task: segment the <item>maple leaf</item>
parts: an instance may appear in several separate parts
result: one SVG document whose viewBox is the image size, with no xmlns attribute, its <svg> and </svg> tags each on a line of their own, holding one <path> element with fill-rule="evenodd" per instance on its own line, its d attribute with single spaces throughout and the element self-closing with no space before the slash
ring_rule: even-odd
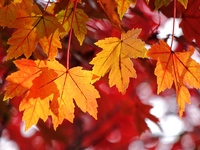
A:
<svg viewBox="0 0 200 150">
<path fill-rule="evenodd" d="M 155 10 L 157 10 L 163 6 L 167 6 L 171 1 L 172 0 L 156 0 L 155 3 Z"/>
<path fill-rule="evenodd" d="M 123 102 L 124 107 L 128 110 L 130 110 L 129 115 L 131 115 L 133 118 L 133 122 L 135 122 L 134 126 L 135 126 L 139 133 L 139 135 L 146 131 L 148 128 L 149 130 L 149 128 L 146 122 L 145 121 L 146 117 L 147 118 L 155 123 L 158 123 L 159 120 L 154 116 L 150 113 L 150 111 L 152 108 L 152 106 L 147 104 L 142 103 L 140 99 L 136 98 L 137 99 L 132 100 L 134 99 L 128 100 L 130 99 L 125 99 Z"/>
<path fill-rule="evenodd" d="M 134 68 L 133 69 L 133 64 L 130 58 L 139 58 L 137 57 L 145 58 L 146 56 L 145 57 L 146 50 L 144 42 L 137 38 L 141 31 L 140 29 L 132 29 L 126 33 L 122 33 L 121 35 L 121 39 L 115 37 L 107 38 L 103 40 L 100 40 L 94 44 L 104 49 L 99 53 L 98 53 L 96 57 L 89 63 L 93 65 L 94 65 L 92 71 L 93 74 L 99 77 L 101 77 L 108 73 L 110 70 L 109 77 L 109 83 L 110 87 L 116 85 L 116 86 L 120 92 L 125 93 L 126 89 L 128 86 L 129 82 L 129 78 L 136 78 L 136 72 Z"/>
<path fill-rule="evenodd" d="M 8 59 L 16 58 L 24 54 L 26 58 L 29 58 L 34 50 L 35 50 L 37 44 L 39 41 L 44 51 L 51 60 L 57 55 L 57 48 L 61 48 L 61 45 L 59 41 L 59 37 L 58 32 L 56 34 L 56 30 L 62 31 L 62 29 L 64 30 L 59 22 L 58 22 L 56 17 L 49 15 L 44 15 L 40 13 L 42 13 L 36 5 L 34 10 L 37 15 L 32 15 L 28 14 L 19 6 L 17 10 L 17 16 L 15 22 L 11 27 L 19 29 L 13 33 L 11 38 L 9 38 L 8 43 L 10 46 L 8 50 L 7 60 Z M 27 5 L 30 6 L 29 2 Z"/>
<path fill-rule="evenodd" d="M 200 10 L 199 12 L 200 1 L 192 0 L 190 1 L 189 2 L 186 10 L 183 11 L 181 15 L 182 15 L 180 26 L 182 28 L 184 36 L 189 42 L 193 42 L 194 39 L 199 48 L 200 46 L 200 28 L 198 26 L 200 19 Z"/>
<path fill-rule="evenodd" d="M 16 18 L 17 14 L 16 16 L 17 8 L 14 3 L 10 3 L 10 4 L 4 7 L 0 8 L 0 17 L 1 15 L 0 24 L 1 26 L 6 27 L 6 26 L 9 27 L 15 22 Z"/>
<path fill-rule="evenodd" d="M 5 0 L 1 0 L 0 3 L 0 7 L 3 7 L 5 2 Z"/>
<path fill-rule="evenodd" d="M 168 6 L 171 1 L 172 3 L 172 0 L 155 0 L 154 4 L 155 2 L 155 10 L 157 10 L 163 6 Z M 186 10 L 187 6 L 188 0 L 178 0 L 185 8 Z M 146 3 L 149 4 L 149 1 L 151 0 L 146 0 Z"/>
<path fill-rule="evenodd" d="M 40 117 L 43 121 L 46 121 L 50 113 L 50 102 L 53 98 L 54 96 L 52 90 L 57 88 L 55 83 L 47 84 L 52 81 L 47 80 L 55 77 L 58 75 L 54 72 L 50 72 L 49 73 L 48 68 L 43 69 L 43 67 L 47 67 L 45 66 L 48 65 L 43 62 L 39 62 L 38 64 L 39 64 L 38 68 L 40 69 L 41 74 L 33 79 L 32 81 L 32 85 L 29 89 L 25 96 L 21 102 L 19 108 L 20 111 L 24 111 L 23 114 L 23 119 L 26 123 L 25 126 L 25 130 L 29 129 L 32 125 L 36 125 Z M 42 87 L 45 83 L 46 88 L 42 88 Z"/>
<path fill-rule="evenodd" d="M 14 2 L 19 3 L 21 3 L 17 5 L 28 14 L 31 15 L 33 8 L 33 0 L 27 0 L 29 1 L 25 0 L 17 0 Z"/>
<path fill-rule="evenodd" d="M 65 28 L 65 32 L 61 35 L 62 37 L 65 36 L 70 30 L 72 26 L 74 33 L 78 40 L 80 44 L 81 45 L 82 45 L 84 38 L 85 40 L 85 35 L 87 32 L 86 26 L 86 22 L 89 21 L 89 17 L 85 14 L 83 10 L 81 9 L 76 8 L 76 11 L 74 11 L 73 4 L 70 4 L 67 10 L 63 10 L 59 12 L 58 16 L 60 24 L 61 23 L 62 23 L 64 28 Z M 73 25 L 72 24 L 71 26 L 72 22 L 73 13 L 75 13 L 75 15 Z"/>
<path fill-rule="evenodd" d="M 47 38 L 46 36 L 39 40 L 39 42 L 42 47 L 44 52 L 50 60 L 54 60 L 57 55 L 58 51 L 58 47 L 59 48 L 63 47 L 61 45 L 61 43 L 59 39 L 59 34 L 57 29 L 57 32 L 54 33 Z"/>
<path fill-rule="evenodd" d="M 52 14 L 44 13 L 39 9 L 37 5 L 34 5 L 34 10 L 33 8 L 35 16 L 31 16 L 33 17 L 33 20 L 35 20 L 33 24 L 31 25 L 36 28 L 36 32 L 37 36 L 38 39 L 42 38 L 46 36 L 47 38 L 52 34 L 58 29 L 60 32 L 64 32 L 64 29 L 60 23 L 59 23 L 57 18 Z"/>
<path fill-rule="evenodd" d="M 190 103 L 190 95 L 187 86 L 193 87 L 198 89 L 199 87 L 200 89 L 200 65 L 195 61 L 194 61 L 191 57 L 194 51 L 194 47 L 190 47 L 188 51 L 180 52 L 175 52 L 171 51 L 170 47 L 163 41 L 160 41 L 160 44 L 157 44 L 153 45 L 147 53 L 147 55 L 153 59 L 157 60 L 156 68 L 155 70 L 155 74 L 157 77 L 158 90 L 158 94 L 162 91 L 163 91 L 167 88 L 171 88 L 171 87 L 174 81 L 177 95 L 177 100 L 179 108 L 179 113 L 180 117 L 181 117 L 185 108 L 185 102 Z"/>
<path fill-rule="evenodd" d="M 96 98 L 99 98 L 99 94 L 97 90 L 90 83 L 92 76 L 92 75 L 91 71 L 82 70 L 82 69 L 83 68 L 79 67 L 72 68 L 68 70 L 63 66 L 56 61 L 52 61 L 54 62 L 48 62 L 48 66 L 49 70 L 45 72 L 44 71 L 40 74 L 46 76 L 43 81 L 39 77 L 34 80 L 35 83 L 41 82 L 40 87 L 35 88 L 33 91 L 37 93 L 36 89 L 44 91 L 49 91 L 49 89 L 52 85 L 56 84 L 57 88 L 51 88 L 51 90 L 54 95 L 51 105 L 51 110 L 52 120 L 54 125 L 54 129 L 56 129 L 58 125 L 62 123 L 63 119 L 66 119 L 72 122 L 73 122 L 74 114 L 73 116 L 74 110 L 74 106 L 73 101 L 74 99 L 77 105 L 83 112 L 87 112 L 95 118 L 97 119 L 97 107 Z M 53 74 L 51 73 L 55 73 L 58 75 L 54 76 L 48 76 L 48 74 Z"/>
<path fill-rule="evenodd" d="M 30 29 L 30 25 L 31 27 L 32 25 L 33 24 L 35 20 L 31 17 L 32 5 L 27 2 L 31 2 L 30 1 L 26 1 L 26 3 L 24 2 L 26 0 L 22 0 L 24 1 L 22 3 L 16 5 L 17 8 L 16 13 L 16 18 L 13 24 L 9 26 L 10 28 L 23 29 Z"/>
<path fill-rule="evenodd" d="M 116 0 L 98 0 L 99 3 L 107 15 L 113 26 L 120 30 L 121 31 L 122 31 L 120 18 L 119 17 L 118 13 L 116 12 L 117 4 L 115 1 Z"/>
<path fill-rule="evenodd" d="M 185 10 L 187 8 L 188 0 L 177 0 L 184 6 Z"/>
<path fill-rule="evenodd" d="M 6 79 L 9 83 L 7 86 L 5 94 L 4 99 L 5 100 L 12 98 L 16 96 L 20 96 L 25 92 L 30 89 L 31 86 L 33 85 L 32 82 L 35 77 L 39 76 L 39 75 L 41 72 L 39 68 L 38 67 L 38 62 L 35 62 L 31 60 L 27 60 L 23 59 L 24 60 L 18 60 L 14 61 L 14 63 L 20 70 L 9 75 Z"/>
<path fill-rule="evenodd" d="M 13 0 L 14 3 L 20 3 L 24 0 Z"/>
<path fill-rule="evenodd" d="M 32 53 L 35 49 L 38 42 L 35 31 L 31 26 L 29 29 L 19 29 L 12 34 L 11 38 L 9 38 L 8 43 L 10 46 L 8 50 L 7 51 L 8 53 L 6 58 L 9 59 L 16 58 L 24 54 L 26 58 L 28 58 L 30 57 Z"/>
<path fill-rule="evenodd" d="M 97 120 L 97 105 L 96 98 L 99 98 L 99 93 L 90 82 L 92 77 L 91 71 L 82 70 L 82 68 L 78 67 L 72 68 L 68 70 L 57 61 L 39 61 L 27 60 L 23 59 L 15 61 L 16 66 L 21 70 L 14 73 L 7 77 L 8 84 L 4 99 L 12 98 L 16 96 L 25 95 L 20 104 L 20 111 L 24 111 L 23 119 L 26 123 L 26 130 L 30 127 L 38 122 L 39 118 L 43 119 L 45 122 L 49 115 L 51 115 L 53 124 L 55 130 L 58 125 L 62 123 L 63 119 L 66 119 L 73 122 L 74 114 L 74 106 L 73 99 L 83 112 L 87 112 L 91 115 Z"/>
<path fill-rule="evenodd" d="M 124 15 L 126 11 L 127 11 L 130 6 L 130 5 L 135 3 L 135 1 L 131 0 L 115 0 L 117 4 L 117 9 L 119 16 L 120 20 L 122 20 L 122 18 Z"/>
<path fill-rule="evenodd" d="M 24 98 L 21 102 L 19 108 L 20 111 L 24 111 L 22 119 L 26 122 L 25 125 L 25 131 L 27 131 L 32 125 L 36 125 L 40 117 L 43 121 L 46 121 L 48 117 L 49 113 L 49 101 L 48 99 L 44 99 L 42 100 L 39 98 L 34 98 L 26 99 Z"/>
</svg>

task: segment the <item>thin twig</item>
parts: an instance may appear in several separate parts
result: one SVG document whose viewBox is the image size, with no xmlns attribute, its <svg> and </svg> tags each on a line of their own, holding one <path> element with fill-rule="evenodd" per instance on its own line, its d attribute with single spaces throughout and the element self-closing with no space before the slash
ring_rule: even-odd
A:
<svg viewBox="0 0 200 150">
<path fill-rule="evenodd" d="M 176 0 L 174 0 L 174 9 L 173 22 L 172 35 L 171 48 L 172 50 L 172 47 L 174 39 L 174 33 L 175 25 L 176 11 Z"/>
<path fill-rule="evenodd" d="M 66 59 L 67 57 L 67 62 L 66 67 L 68 71 L 69 68 L 69 63 L 70 59 L 69 61 L 70 57 L 70 48 L 71 44 L 72 32 L 73 25 L 76 11 L 77 4 L 77 0 L 74 1 L 74 5 L 72 19 L 70 27 L 69 35 L 68 46 L 67 52 L 67 56 Z"/>
</svg>

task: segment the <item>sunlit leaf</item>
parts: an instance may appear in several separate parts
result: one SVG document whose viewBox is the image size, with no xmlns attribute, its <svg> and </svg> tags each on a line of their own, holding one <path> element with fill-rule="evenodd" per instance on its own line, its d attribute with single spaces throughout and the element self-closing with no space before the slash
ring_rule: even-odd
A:
<svg viewBox="0 0 200 150">
<path fill-rule="evenodd" d="M 127 11 L 130 6 L 130 5 L 135 3 L 134 0 L 115 0 L 117 4 L 117 9 L 119 16 L 120 20 L 122 20 L 122 18 L 124 15 L 126 11 Z"/>
<path fill-rule="evenodd" d="M 107 38 L 103 40 L 100 40 L 97 42 L 95 44 L 103 49 L 100 53 L 98 53 L 96 57 L 89 63 L 93 65 L 94 65 L 92 71 L 94 75 L 101 77 L 108 73 L 109 71 L 109 84 L 112 88 L 115 84 L 116 86 L 120 92 L 125 93 L 126 89 L 128 86 L 129 82 L 129 78 L 136 78 L 136 72 L 134 68 L 133 69 L 133 64 L 131 60 L 131 58 L 136 58 L 140 57 L 142 58 L 146 57 L 145 55 L 146 51 L 144 42 L 137 38 L 140 33 L 141 29 L 132 29 L 126 33 L 122 33 L 121 38 L 122 39 L 114 38 L 116 37 Z"/>
<path fill-rule="evenodd" d="M 16 96 L 20 96 L 25 92 L 30 89 L 30 88 L 33 84 L 32 82 L 34 78 L 36 78 L 41 73 L 39 68 L 38 67 L 38 63 L 30 60 L 16 60 L 14 63 L 20 70 L 14 73 L 13 73 L 6 78 L 6 79 L 9 83 L 6 90 L 4 98 L 4 100 L 15 97 Z"/>
<path fill-rule="evenodd" d="M 80 44 L 81 46 L 84 40 L 85 36 L 85 35 L 87 32 L 86 26 L 86 22 L 89 21 L 89 17 L 86 15 L 82 9 L 78 9 L 78 7 L 75 12 L 73 6 L 72 3 L 67 10 L 63 10 L 58 14 L 59 22 L 62 23 L 64 28 L 65 28 L 65 32 L 62 35 L 62 37 L 66 35 L 70 30 L 71 26 L 73 29 L 74 33 Z M 73 14 L 75 13 L 74 17 L 73 26 L 72 23 Z"/>
<path fill-rule="evenodd" d="M 54 33 L 47 38 L 46 36 L 39 40 L 40 45 L 42 46 L 43 50 L 47 56 L 50 60 L 54 60 L 58 53 L 58 48 L 61 48 L 62 47 L 61 44 L 58 32 L 56 32 Z"/>
<path fill-rule="evenodd" d="M 4 99 L 6 99 L 25 94 L 25 95 L 20 105 L 20 111 L 24 111 L 23 119 L 26 123 L 26 130 L 37 123 L 40 118 L 46 121 L 47 117 L 52 115 L 52 120 L 54 127 L 54 129 L 66 119 L 73 122 L 74 116 L 74 100 L 77 106 L 84 112 L 87 112 L 91 115 L 97 120 L 97 104 L 96 99 L 99 98 L 99 94 L 92 84 L 90 84 L 92 76 L 91 71 L 82 70 L 82 68 L 78 67 L 72 68 L 68 70 L 57 61 L 35 61 L 22 59 L 14 62 L 20 70 L 14 73 L 7 77 L 7 81 L 9 82 L 5 95 Z"/>
<path fill-rule="evenodd" d="M 34 21 L 33 25 L 36 29 L 37 38 L 39 39 L 44 37 L 46 36 L 47 38 L 52 34 L 58 29 L 61 33 L 62 31 L 63 33 L 64 29 L 60 23 L 59 23 L 57 18 L 54 16 L 50 14 L 44 13 L 41 12 L 39 8 L 35 5 L 34 9 L 35 11 L 35 16 L 31 17 L 34 18 L 35 22 Z"/>
<path fill-rule="evenodd" d="M 158 94 L 163 91 L 167 88 L 171 88 L 171 87 L 174 82 L 175 86 L 177 95 L 177 100 L 179 107 L 179 113 L 181 117 L 185 108 L 185 103 L 190 103 L 190 95 L 187 86 L 193 87 L 198 89 L 199 87 L 200 89 L 200 64 L 199 64 L 191 58 L 191 56 L 194 52 L 194 48 L 190 47 L 188 51 L 180 52 L 175 52 L 171 51 L 170 47 L 163 41 L 159 41 L 161 42 L 158 44 L 153 45 L 148 52 L 147 55 L 153 59 L 157 60 L 157 66 L 156 64 L 155 74 L 157 77 L 158 90 Z"/>
<path fill-rule="evenodd" d="M 113 26 L 120 30 L 122 30 L 121 25 L 120 17 L 119 17 L 118 13 L 122 14 L 120 13 L 123 13 L 119 10 L 120 12 L 117 13 L 116 11 L 117 7 L 117 4 L 115 0 L 100 0 L 98 1 L 101 6 L 107 15 Z"/>
<path fill-rule="evenodd" d="M 7 49 L 8 54 L 7 55 L 7 59 L 17 58 L 22 55 L 25 55 L 26 58 L 29 58 L 34 50 L 35 50 L 38 40 L 37 41 L 36 33 L 34 31 L 36 30 L 31 29 L 31 26 L 30 29 L 19 29 L 13 33 L 11 38 L 9 38 L 8 43 L 10 46 L 8 50 Z"/>
</svg>

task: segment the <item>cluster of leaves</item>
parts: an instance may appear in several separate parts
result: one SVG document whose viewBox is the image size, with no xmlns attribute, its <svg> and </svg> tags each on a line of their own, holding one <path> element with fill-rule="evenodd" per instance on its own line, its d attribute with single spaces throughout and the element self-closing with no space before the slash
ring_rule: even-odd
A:
<svg viewBox="0 0 200 150">
<path fill-rule="evenodd" d="M 6 55 L 6 61 L 13 61 L 18 70 L 7 76 L 4 96 L 3 100 L 9 100 L 20 97 L 19 111 L 23 111 L 23 119 L 26 124 L 26 130 L 32 126 L 38 124 L 39 118 L 46 122 L 50 116 L 55 130 L 65 119 L 71 122 L 74 121 L 75 106 L 78 106 L 83 112 L 87 112 L 96 119 L 106 113 L 113 117 L 112 122 L 105 128 L 115 128 L 115 124 L 119 118 L 128 120 L 133 129 L 137 128 L 138 135 L 143 132 L 148 128 L 145 122 L 145 117 L 157 123 L 158 119 L 151 115 L 149 111 L 152 106 L 142 103 L 135 95 L 137 95 L 135 90 L 130 89 L 129 84 L 136 86 L 149 77 L 144 70 L 151 73 L 149 64 L 153 63 L 156 60 L 155 74 L 157 78 L 157 94 L 168 88 L 175 88 L 180 117 L 182 117 L 185 107 L 185 103 L 190 103 L 190 93 L 188 89 L 192 87 L 200 89 L 200 64 L 191 58 L 196 48 L 200 47 L 200 38 L 197 27 L 190 26 L 187 22 L 199 22 L 199 15 L 199 2 L 192 0 L 180 0 L 172 2 L 169 0 L 148 0 L 144 1 L 126 0 L 102 0 L 94 1 L 95 5 L 99 5 L 99 11 L 104 15 L 92 14 L 89 12 L 94 10 L 89 6 L 89 1 L 73 0 L 58 0 L 54 2 L 47 1 L 44 5 L 38 2 L 31 0 L 5 0 L 0 2 L 0 27 L 14 29 L 6 44 L 10 44 Z M 183 17 L 180 25 L 184 34 L 185 45 L 174 50 L 167 44 L 165 39 L 161 40 L 151 41 L 150 39 L 156 32 L 152 31 L 152 28 L 157 29 L 159 24 L 152 21 L 148 23 L 145 19 L 152 17 L 155 13 L 150 16 L 150 10 L 146 10 L 142 15 L 139 13 L 141 5 L 152 8 L 152 10 L 158 10 L 168 17 Z M 84 64 L 73 65 L 71 54 L 79 58 L 74 50 L 81 49 L 82 56 L 87 48 L 92 50 L 92 55 L 88 58 Z M 112 87 L 116 87 L 117 91 L 123 93 L 117 96 L 110 94 L 114 101 L 105 98 L 105 91 L 112 91 Z M 131 25 L 125 14 L 130 13 L 134 10 L 134 19 L 139 22 L 147 22 L 144 24 L 135 24 Z M 174 8 L 175 13 L 166 11 L 166 7 L 171 7 L 171 5 L 177 5 Z M 112 108 L 110 103 L 116 103 L 117 107 L 111 113 Z M 118 116 L 113 115 L 119 110 L 123 110 L 123 113 Z M 102 82 L 104 79 L 108 82 L 109 88 Z M 128 133 L 130 139 L 136 133 Z M 86 141 L 84 147 L 87 147 L 91 141 Z M 146 44 L 151 44 L 149 50 L 146 49 Z M 112 26 L 105 20 L 102 18 L 108 18 Z M 174 38 L 174 33 L 172 33 L 172 43 Z M 94 56 L 94 49 L 97 49 L 96 54 Z M 152 25 L 149 29 L 145 26 Z M 85 48 L 87 44 L 92 46 Z M 91 31 L 95 31 L 92 34 L 90 38 Z M 133 125 L 134 121 L 139 123 Z M 104 36 L 101 32 L 106 32 Z M 94 135 L 87 133 L 91 137 Z M 103 84 L 105 89 L 101 88 Z M 195 14 L 194 18 L 190 17 Z"/>
</svg>

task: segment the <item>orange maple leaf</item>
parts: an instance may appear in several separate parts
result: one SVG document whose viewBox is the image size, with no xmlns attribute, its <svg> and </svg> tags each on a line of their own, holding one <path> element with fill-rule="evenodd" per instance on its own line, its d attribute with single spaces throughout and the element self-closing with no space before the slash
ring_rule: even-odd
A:
<svg viewBox="0 0 200 150">
<path fill-rule="evenodd" d="M 44 51 L 50 60 L 54 59 L 57 54 L 57 48 L 61 48 L 60 40 L 59 35 L 59 31 L 63 32 L 64 29 L 58 21 L 56 17 L 51 15 L 52 14 L 42 14 L 41 10 L 39 9 L 37 5 L 34 5 L 34 13 L 30 14 L 26 12 L 27 11 L 22 9 L 22 8 L 27 9 L 24 5 L 26 4 L 23 0 L 20 6 L 19 4 L 17 8 L 17 16 L 15 20 L 15 23 L 10 27 L 15 28 L 19 29 L 18 30 L 14 32 L 8 41 L 8 44 L 10 44 L 8 51 L 7 59 L 17 58 L 22 55 L 25 55 L 26 58 L 29 58 L 35 49 L 39 41 Z M 29 4 L 25 5 L 31 7 L 31 4 L 27 3 Z"/>
<path fill-rule="evenodd" d="M 117 6 L 117 4 L 115 0 L 98 0 L 98 2 L 101 6 L 107 15 L 113 26 L 120 30 L 121 31 L 123 30 L 121 26 L 122 24 L 119 17 L 118 13 L 116 12 Z"/>
<path fill-rule="evenodd" d="M 0 3 L 0 7 L 3 7 L 5 2 L 5 0 L 1 0 Z"/>
<path fill-rule="evenodd" d="M 16 19 L 17 8 L 15 4 L 14 3 L 10 3 L 10 4 L 4 7 L 1 7 L 0 10 L 0 17 L 1 15 L 0 24 L 2 27 L 8 27 L 12 26 Z"/>
<path fill-rule="evenodd" d="M 39 118 L 43 119 L 45 122 L 49 115 L 52 116 L 52 120 L 55 130 L 58 125 L 62 123 L 63 119 L 66 119 L 73 122 L 74 114 L 74 106 L 73 99 L 83 112 L 87 112 L 91 115 L 97 120 L 97 105 L 96 98 L 99 98 L 99 93 L 90 82 L 92 77 L 91 71 L 81 70 L 83 68 L 79 67 L 72 68 L 68 70 L 57 61 L 35 61 L 22 59 L 15 61 L 15 64 L 21 69 L 7 77 L 7 81 L 9 82 L 5 95 L 4 99 L 12 98 L 15 96 L 25 95 L 20 105 L 20 111 L 24 111 L 23 119 L 26 123 L 26 130 L 38 122 Z"/>
<path fill-rule="evenodd" d="M 38 69 L 39 62 L 36 61 L 36 62 L 30 60 L 26 60 L 25 59 L 21 60 L 18 60 L 14 61 L 14 63 L 19 69 L 19 71 L 13 73 L 6 78 L 9 84 L 7 85 L 5 94 L 4 99 L 5 100 L 12 98 L 16 96 L 20 96 L 26 92 L 26 91 L 30 89 L 30 88 L 33 84 L 32 82 L 41 72 L 39 68 Z"/>
<path fill-rule="evenodd" d="M 49 91 L 49 89 L 51 89 L 50 91 L 52 91 L 54 97 L 53 97 L 50 109 L 52 113 L 51 112 L 52 120 L 54 125 L 54 129 L 56 129 L 58 125 L 62 123 L 63 119 L 66 119 L 72 122 L 73 122 L 74 114 L 74 106 L 73 101 L 74 99 L 77 105 L 83 112 L 87 112 L 95 118 L 97 119 L 97 107 L 96 98 L 99 98 L 99 94 L 97 90 L 90 83 L 92 76 L 92 75 L 91 71 L 82 70 L 82 69 L 83 68 L 79 67 L 72 68 L 68 70 L 63 66 L 56 61 L 47 62 L 48 70 L 42 72 L 41 75 L 45 74 L 43 75 L 47 78 L 44 78 L 42 81 L 39 76 L 37 79 L 32 82 L 39 87 L 35 88 L 34 92 L 37 93 L 36 89 L 44 91 Z M 49 74 L 53 74 L 51 73 L 56 73 L 56 76 L 49 76 Z M 52 88 L 55 84 L 57 88 Z M 40 83 L 39 85 L 37 84 Z"/>
<path fill-rule="evenodd" d="M 29 30 L 27 26 L 27 29 L 19 29 L 13 33 L 11 37 L 9 39 L 7 43 L 11 45 L 7 51 L 8 53 L 6 57 L 8 59 L 17 58 L 22 55 L 24 54 L 26 58 L 29 58 L 34 50 L 35 50 L 36 46 L 38 42 L 38 40 L 36 36 L 35 30 L 30 27 L 29 26 Z"/>
<path fill-rule="evenodd" d="M 157 77 L 158 90 L 158 94 L 162 91 L 163 91 L 167 88 L 171 88 L 171 87 L 174 81 L 177 95 L 177 101 L 179 108 L 179 113 L 180 117 L 182 116 L 183 112 L 185 109 L 185 103 L 190 103 L 190 94 L 187 87 L 188 86 L 196 88 L 200 88 L 200 64 L 199 64 L 191 58 L 191 56 L 194 52 L 194 48 L 190 46 L 188 51 L 179 52 L 175 52 L 171 51 L 171 49 L 164 41 L 160 41 L 160 43 L 158 44 L 153 45 L 147 53 L 147 55 L 153 59 L 157 60 L 157 62 L 155 70 L 155 74 Z"/>
<path fill-rule="evenodd" d="M 31 14 L 33 9 L 33 0 L 27 0 L 29 1 L 25 0 L 14 0 L 15 3 L 19 3 L 18 6 L 28 14 Z"/>
<path fill-rule="evenodd" d="M 146 57 L 145 53 L 146 53 L 145 43 L 138 39 L 137 38 L 141 31 L 140 29 L 132 29 L 126 33 L 122 33 L 121 38 L 121 39 L 114 37 L 107 38 L 103 40 L 100 40 L 94 44 L 104 49 L 99 53 L 98 52 L 97 56 L 89 63 L 94 65 L 92 71 L 94 75 L 101 77 L 108 73 L 109 71 L 109 83 L 110 87 L 116 85 L 116 86 L 120 92 L 125 93 L 126 89 L 128 86 L 129 82 L 129 78 L 136 78 L 136 72 L 134 68 L 133 69 L 133 64 L 130 58 L 136 58 L 140 57 L 142 58 Z"/>
</svg>

